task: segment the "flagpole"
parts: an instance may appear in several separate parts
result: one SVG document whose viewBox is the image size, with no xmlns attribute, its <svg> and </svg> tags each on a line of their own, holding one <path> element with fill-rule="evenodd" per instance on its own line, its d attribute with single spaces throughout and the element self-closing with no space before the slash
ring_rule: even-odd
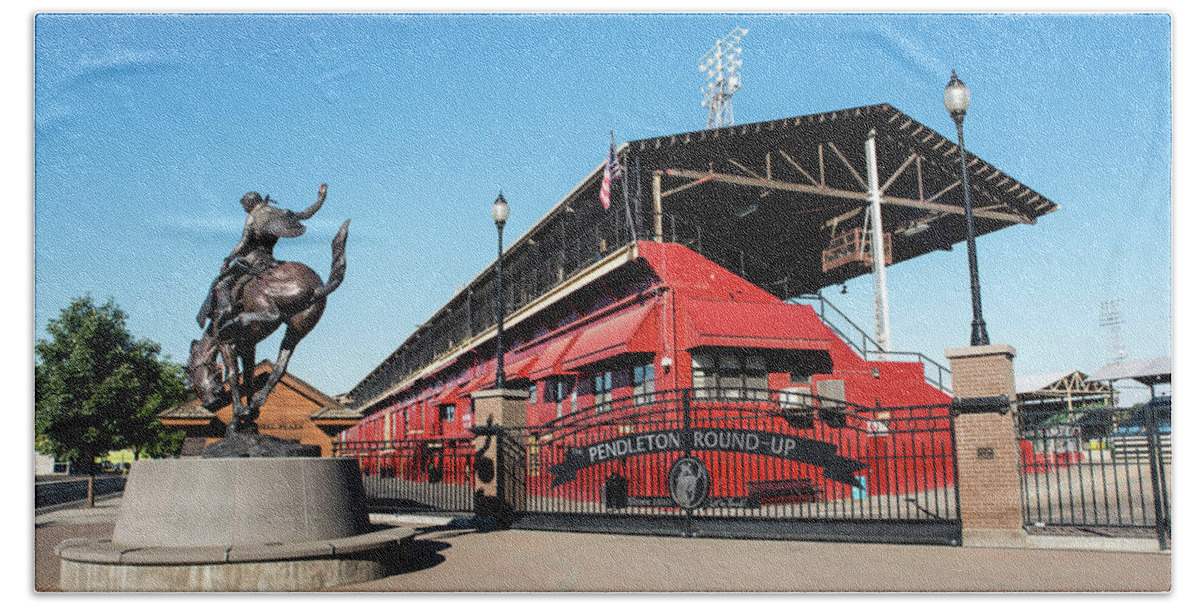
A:
<svg viewBox="0 0 1200 608">
<path fill-rule="evenodd" d="M 629 195 L 628 180 L 626 179 L 626 170 L 621 171 L 622 193 L 626 217 L 631 236 L 632 241 L 636 242 L 637 236 L 629 204 Z M 610 129 L 610 145 L 615 151 L 615 139 L 612 131 Z M 614 157 L 613 162 L 619 165 L 619 163 Z"/>
<path fill-rule="evenodd" d="M 635 236 L 638 227 L 643 220 L 642 201 L 642 187 L 640 165 L 640 158 L 635 156 L 634 160 L 635 162 L 634 173 L 636 181 L 636 189 L 634 203 L 634 214 L 636 219 L 635 230 Z"/>
</svg>

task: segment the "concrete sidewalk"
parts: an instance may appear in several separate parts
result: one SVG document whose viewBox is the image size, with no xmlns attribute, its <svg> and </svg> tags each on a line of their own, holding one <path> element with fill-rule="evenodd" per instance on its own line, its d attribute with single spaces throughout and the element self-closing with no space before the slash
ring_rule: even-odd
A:
<svg viewBox="0 0 1200 608">
<path fill-rule="evenodd" d="M 1171 586 L 1171 554 L 1037 549 L 989 549 L 904 545 L 862 544 L 605 535 L 513 530 L 485 532 L 448 526 L 450 517 L 375 516 L 372 521 L 416 527 L 420 532 L 400 573 L 385 579 L 338 588 L 333 591 L 376 592 L 405 591 L 431 592 L 452 591 L 618 591 L 675 592 L 700 591 L 769 592 L 803 591 L 903 592 L 974 591 L 1168 591 Z M 69 537 L 110 537 L 118 500 L 101 501 L 97 509 L 66 509 L 37 516 L 35 524 L 35 587 L 40 590 L 57 590 L 58 564 L 53 552 L 58 542 Z"/>
<path fill-rule="evenodd" d="M 409 564 L 402 573 L 382 580 L 348 586 L 338 591 L 561 591 L 670 592 L 707 591 L 760 592 L 820 591 L 887 592 L 974 591 L 1168 591 L 1171 585 L 1171 558 L 1169 554 L 1086 551 L 983 549 L 925 546 L 629 536 L 512 530 L 485 533 L 441 528 L 424 530 L 416 539 Z"/>
</svg>

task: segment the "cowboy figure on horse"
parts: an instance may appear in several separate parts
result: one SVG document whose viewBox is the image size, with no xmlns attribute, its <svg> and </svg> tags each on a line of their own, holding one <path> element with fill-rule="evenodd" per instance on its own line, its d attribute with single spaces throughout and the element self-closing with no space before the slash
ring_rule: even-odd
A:
<svg viewBox="0 0 1200 608">
<path fill-rule="evenodd" d="M 213 283 L 208 295 L 197 316 L 198 325 L 203 329 L 207 320 L 213 318 L 208 330 L 217 335 L 231 323 L 240 298 L 238 294 L 249 280 L 280 264 L 273 256 L 273 249 L 278 239 L 302 236 L 307 229 L 299 222 L 312 217 L 322 206 L 327 192 L 327 185 L 321 184 L 317 201 L 305 210 L 297 212 L 272 206 L 270 196 L 264 198 L 257 192 L 250 192 L 242 197 L 241 204 L 248 214 L 241 239 L 224 262 L 220 273 Z"/>
<path fill-rule="evenodd" d="M 254 421 L 263 402 L 284 374 L 295 347 L 315 326 L 322 316 L 328 296 L 343 282 L 346 268 L 345 251 L 349 220 L 343 223 L 331 242 L 332 264 L 325 283 L 309 266 L 295 262 L 281 262 L 275 259 L 273 249 L 280 238 L 298 237 L 306 232 L 300 221 L 310 219 L 323 205 L 328 186 L 321 184 L 316 203 L 299 212 L 272 206 L 270 198 L 254 192 L 247 193 L 241 201 L 247 215 L 242 237 L 226 259 L 219 275 L 214 281 L 197 317 L 198 324 L 205 329 L 201 338 L 193 341 L 187 371 L 189 384 L 205 408 L 217 408 L 226 403 L 233 403 L 233 418 L 227 427 L 230 434 L 238 430 L 254 432 Z M 256 392 L 254 373 L 256 345 L 283 325 L 287 329 L 270 375 Z"/>
</svg>

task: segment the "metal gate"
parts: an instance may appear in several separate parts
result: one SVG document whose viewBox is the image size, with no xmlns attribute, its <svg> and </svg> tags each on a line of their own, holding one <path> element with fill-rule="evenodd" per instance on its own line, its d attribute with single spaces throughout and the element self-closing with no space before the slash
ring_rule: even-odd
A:
<svg viewBox="0 0 1200 608">
<path fill-rule="evenodd" d="M 474 452 L 471 439 L 458 439 L 341 442 L 335 446 L 335 456 L 356 458 L 359 462 L 366 497 L 370 506 L 399 510 L 469 512 L 474 509 Z"/>
<path fill-rule="evenodd" d="M 1170 532 L 1171 438 L 1171 414 L 1169 404 L 1154 403 L 1136 408 L 1068 408 L 1066 403 L 1051 400 L 1020 404 L 1015 421 L 1021 456 L 1021 476 L 1025 525 L 1031 529 L 1048 528 L 1089 528 L 1102 533 L 1120 535 L 1122 530 L 1154 531 L 1161 548 L 1166 548 Z"/>
<path fill-rule="evenodd" d="M 839 400 L 761 390 L 713 388 L 658 392 L 604 403 L 589 410 L 566 415 L 543 426 L 505 430 L 499 440 L 504 462 L 524 464 L 523 496 L 514 526 L 526 528 L 699 536 L 960 544 L 961 531 L 952 418 L 947 405 L 889 408 L 867 408 Z"/>
</svg>

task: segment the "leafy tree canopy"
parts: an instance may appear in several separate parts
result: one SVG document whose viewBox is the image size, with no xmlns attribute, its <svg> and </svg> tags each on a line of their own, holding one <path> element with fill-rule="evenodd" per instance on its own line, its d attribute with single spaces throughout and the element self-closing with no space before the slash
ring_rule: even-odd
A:
<svg viewBox="0 0 1200 608">
<path fill-rule="evenodd" d="M 39 445 L 46 446 L 58 459 L 68 459 L 85 467 L 91 467 L 93 459 L 115 449 L 131 448 L 137 453 L 160 456 L 177 450 L 182 440 L 181 433 L 168 432 L 155 417 L 156 413 L 184 401 L 185 393 L 182 370 L 167 358 L 160 359 L 161 346 L 147 339 L 135 339 L 126 326 L 126 315 L 113 300 L 99 306 L 87 295 L 75 300 L 47 325 L 48 339 L 39 339 L 35 345 L 35 431 Z"/>
</svg>

